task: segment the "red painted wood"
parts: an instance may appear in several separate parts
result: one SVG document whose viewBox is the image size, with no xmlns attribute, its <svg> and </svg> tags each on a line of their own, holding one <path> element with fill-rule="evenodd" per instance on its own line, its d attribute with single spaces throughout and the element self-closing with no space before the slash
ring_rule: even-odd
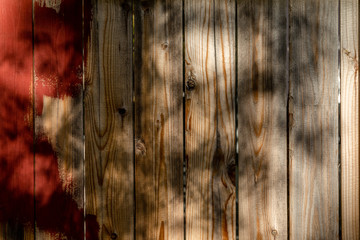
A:
<svg viewBox="0 0 360 240">
<path fill-rule="evenodd" d="M 41 116 L 43 105 L 43 96 L 63 98 L 65 96 L 77 97 L 82 92 L 82 1 L 73 0 L 52 1 L 61 3 L 58 10 L 56 7 L 50 7 L 41 1 L 36 1 L 35 6 L 34 18 L 35 30 L 35 52 L 34 59 L 36 76 L 37 76 L 35 88 L 36 88 L 36 114 Z"/>
<path fill-rule="evenodd" d="M 34 174 L 33 129 L 32 106 L 33 87 L 32 82 L 32 1 L 26 0 L 1 0 L 0 3 L 0 220 L 1 224 L 25 225 L 32 226 L 34 221 Z M 17 236 L 24 234 L 19 232 Z M 8 235 L 3 237 L 12 237 Z"/>
<path fill-rule="evenodd" d="M 35 41 L 34 61 L 35 73 L 35 99 L 36 119 L 41 119 L 43 115 L 45 97 L 49 97 L 62 100 L 70 98 L 82 102 L 82 1 L 74 0 L 62 0 L 60 6 L 49 6 L 48 2 L 61 2 L 59 1 L 36 1 L 34 9 Z M 41 131 L 42 125 L 37 131 L 35 175 L 36 215 L 36 222 L 40 232 L 65 235 L 69 239 L 83 239 L 84 227 L 84 218 L 83 203 L 75 200 L 73 195 L 66 188 L 76 187 L 81 199 L 83 195 L 83 181 L 79 182 L 79 178 L 70 180 L 65 188 L 59 170 L 59 159 L 62 153 L 57 151 L 56 143 L 52 142 L 46 132 Z M 82 123 L 82 109 L 72 110 L 75 118 Z M 77 138 L 78 144 L 82 144 L 82 136 L 76 133 L 72 137 Z M 59 131 L 68 131 L 62 129 L 63 125 L 59 117 Z M 82 170 L 83 165 L 79 164 L 74 171 Z M 66 171 L 73 171 L 73 165 Z M 82 151 L 81 145 L 77 151 Z M 75 159 L 80 163 L 82 159 Z M 70 135 L 75 133 L 66 132 Z"/>
</svg>

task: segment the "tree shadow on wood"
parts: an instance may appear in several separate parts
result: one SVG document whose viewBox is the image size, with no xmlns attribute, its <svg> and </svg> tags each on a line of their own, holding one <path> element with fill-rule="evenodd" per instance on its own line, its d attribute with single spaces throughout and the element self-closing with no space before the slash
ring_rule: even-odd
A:
<svg viewBox="0 0 360 240">
<path fill-rule="evenodd" d="M 235 59 L 226 63 L 238 72 L 238 110 L 234 99 L 229 110 L 231 117 L 227 120 L 219 117 L 220 98 L 229 91 L 216 64 L 222 61 L 217 54 L 213 66 L 207 66 L 215 76 L 210 84 L 198 73 L 191 72 L 199 66 L 185 66 L 185 83 L 183 83 L 182 55 L 182 25 L 172 21 L 186 21 L 185 29 L 196 22 L 196 16 L 204 13 L 202 7 L 186 14 L 187 20 L 182 19 L 182 10 L 167 8 L 177 3 L 150 1 L 142 1 L 135 4 L 135 55 L 126 56 L 128 61 L 134 56 L 134 87 L 132 76 L 119 75 L 131 97 L 120 104 L 107 102 L 106 108 L 115 122 L 109 129 L 120 135 L 127 134 L 129 130 L 120 126 L 135 123 L 135 136 L 130 135 L 128 142 L 99 132 L 87 137 L 102 141 L 112 138 L 114 146 L 101 150 L 101 145 L 89 144 L 90 151 L 103 152 L 88 160 L 94 178 L 87 178 L 90 208 L 102 197 L 103 204 L 88 215 L 87 239 L 112 238 L 121 239 L 130 238 L 135 234 L 139 238 L 172 238 L 171 232 L 177 232 L 181 238 L 185 227 L 188 238 L 204 232 L 214 232 L 217 237 L 236 239 L 236 182 L 238 182 L 240 214 L 238 218 L 240 234 L 245 228 L 256 229 L 249 236 L 254 238 L 259 231 L 261 237 L 266 228 L 270 237 L 275 229 L 277 237 L 287 236 L 287 226 L 274 226 L 262 220 L 256 225 L 255 215 L 262 219 L 271 214 L 265 210 L 274 203 L 267 199 L 267 195 L 275 196 L 273 200 L 286 204 L 287 184 L 286 155 L 288 146 L 292 166 L 305 162 L 307 167 L 300 171 L 290 167 L 290 178 L 295 187 L 290 190 L 290 209 L 296 207 L 292 201 L 298 192 L 324 200 L 332 209 L 332 216 L 338 219 L 338 187 L 328 196 L 321 195 L 323 180 L 317 178 L 317 172 L 324 179 L 331 154 L 323 154 L 326 146 L 317 144 L 330 137 L 334 140 L 328 148 L 337 154 L 337 109 L 325 110 L 326 104 L 334 100 L 316 96 L 331 96 L 328 92 L 318 95 L 324 89 L 337 95 L 337 89 L 326 89 L 326 83 L 337 80 L 334 76 L 322 78 L 329 70 L 318 69 L 321 62 L 338 62 L 333 52 L 325 51 L 331 46 L 311 44 L 324 35 L 334 39 L 337 33 L 329 26 L 313 21 L 310 15 L 291 11 L 291 30 L 290 87 L 286 75 L 286 15 L 276 17 L 274 12 L 286 11 L 286 4 L 274 5 L 273 1 L 238 2 L 238 38 L 249 46 L 244 52 L 238 52 L 238 61 L 244 65 L 235 66 Z M 35 38 L 35 50 L 42 61 L 35 63 L 38 91 L 36 95 L 35 129 L 40 133 L 35 144 L 36 179 L 45 184 L 36 193 L 38 230 L 51 232 L 54 239 L 58 232 L 70 239 L 83 239 L 82 172 L 82 92 L 81 67 L 78 68 L 81 46 L 73 45 L 73 39 L 58 43 L 52 36 L 51 22 L 56 10 L 49 9 Z M 33 158 L 34 148 L 32 122 L 22 121 L 32 116 L 31 98 L 19 92 L 6 78 L 6 73 L 13 71 L 12 64 L 20 71 L 27 68 L 26 58 L 13 49 L 1 53 L 2 65 L 0 83 L 4 93 L 1 97 L 0 159 L 1 171 L 0 185 L 3 190 L 0 194 L 1 222 L 8 222 L 7 235 L 17 231 L 17 239 L 22 239 L 27 225 L 33 226 Z M 221 132 L 230 124 L 234 124 L 237 112 L 239 153 L 236 160 L 235 130 L 231 133 L 233 140 L 227 150 L 222 152 Z M 96 20 L 98 9 L 87 9 L 92 12 L 92 35 L 85 30 L 85 37 L 99 38 L 112 30 L 96 32 L 106 20 Z M 124 1 L 97 1 L 119 11 L 131 22 L 131 5 Z M 213 42 L 209 49 L 218 48 L 216 31 L 224 24 L 219 16 L 226 13 L 219 10 L 211 20 Z M 110 80 L 104 75 L 96 75 L 86 80 L 85 99 L 98 90 L 89 86 L 97 81 Z M 111 190 L 123 185 L 124 177 L 122 173 L 130 170 L 135 174 L 135 189 L 131 179 L 126 187 L 113 196 Z M 123 206 L 132 201 L 136 204 L 136 221 L 133 227 L 133 217 L 122 218 Z M 18 31 L 18 41 L 26 43 L 27 52 L 31 49 L 32 34 L 28 31 Z M 73 23 L 80 19 L 63 18 L 65 31 L 79 36 Z M 86 62 L 87 67 L 98 68 L 106 65 L 105 58 L 110 56 L 104 55 L 93 62 Z M 111 191 L 91 189 L 92 182 L 107 179 L 109 185 L 97 184 Z M 212 89 L 215 99 L 205 100 L 196 96 L 205 93 L 208 88 Z M 313 9 L 310 14 L 322 11 L 315 1 L 307 0 L 308 7 Z M 302 183 L 308 179 L 318 185 L 305 192 Z M 212 137 L 207 137 L 196 124 L 203 123 L 208 127 Z M 92 117 L 91 109 L 100 98 L 94 97 L 85 107 Z M 69 182 L 60 174 L 71 170 L 75 179 Z M 62 62 L 52 57 L 58 51 L 67 53 Z M 121 53 L 131 52 L 123 42 L 117 47 Z M 183 185 L 186 186 L 186 213 L 183 212 Z M 214 208 L 192 208 L 198 201 Z M 94 122 L 88 122 L 90 128 L 101 126 L 96 115 Z M 61 109 L 57 124 L 53 117 L 55 108 Z M 197 64 L 190 52 L 186 52 L 184 61 L 188 65 L 190 57 Z M 154 11 L 164 13 L 164 18 L 154 20 Z M 286 142 L 288 124 L 290 129 L 290 145 Z M 201 29 L 195 29 L 199 37 L 205 38 Z M 236 51 L 234 41 L 231 45 L 232 57 Z M 170 58 L 178 62 L 179 66 L 171 66 Z M 198 110 L 197 120 L 188 118 Z M 307 230 L 304 236 L 310 237 L 316 234 Z M 189 81 L 195 76 L 197 80 L 193 87 Z M 125 221 L 130 227 L 118 229 Z M 327 126 L 322 126 L 323 119 L 330 120 Z M 135 110 L 132 105 L 132 95 L 135 95 Z M 89 49 L 85 51 L 100 51 L 100 47 Z M 60 9 L 67 4 L 71 5 L 71 1 L 64 1 Z M 192 219 L 184 219 L 184 215 L 189 216 L 192 210 Z M 323 236 L 325 230 L 320 228 L 319 237 Z M 170 209 L 175 209 L 178 214 L 173 216 Z M 185 164 L 186 180 L 182 178 Z M 303 48 L 307 55 L 300 58 Z M 128 150 L 129 141 L 135 147 Z M 181 27 L 172 30 L 171 24 Z M 312 176 L 301 176 L 312 171 Z M 135 161 L 134 170 L 129 162 Z M 48 222 L 54 215 L 57 220 Z M 321 213 L 319 219 L 327 220 Z M 280 168 L 276 161 L 283 161 Z M 28 85 L 26 91 L 31 88 L 30 79 Z M 163 137 L 164 131 L 171 135 Z M 278 216 L 288 212 L 277 212 Z M 238 48 L 244 48 L 238 41 Z M 111 79 L 113 85 L 118 79 Z M 65 111 L 65 105 L 72 107 Z M 235 74 L 231 79 L 235 84 Z M 182 147 L 187 147 L 184 155 Z M 185 89 L 185 102 L 182 96 Z M 103 235 L 97 236 L 100 229 Z"/>
<path fill-rule="evenodd" d="M 27 3 L 18 8 L 9 2 L 4 2 L 2 6 L 10 11 L 16 10 L 20 17 L 6 15 L 6 21 L 2 21 L 4 26 L 13 21 L 17 22 L 14 29 L 7 29 L 8 38 L 3 35 L 1 43 L 3 48 L 1 55 L 2 62 L 0 66 L 1 74 L 0 84 L 5 93 L 1 95 L 1 163 L 2 167 L 0 185 L 3 190 L 1 194 L 1 222 L 3 223 L 1 233 L 4 238 L 17 239 L 34 236 L 34 230 L 38 238 L 54 238 L 83 239 L 83 177 L 82 82 L 81 74 L 82 58 L 81 21 L 81 2 L 76 4 L 72 1 L 63 1 L 58 14 L 54 9 L 39 6 L 37 1 L 35 4 L 35 33 L 31 29 L 32 11 L 31 1 Z M 35 80 L 32 76 L 32 46 L 34 46 L 34 54 Z M 77 9 L 79 14 L 71 15 Z M 34 34 L 34 44 L 32 44 Z"/>
</svg>

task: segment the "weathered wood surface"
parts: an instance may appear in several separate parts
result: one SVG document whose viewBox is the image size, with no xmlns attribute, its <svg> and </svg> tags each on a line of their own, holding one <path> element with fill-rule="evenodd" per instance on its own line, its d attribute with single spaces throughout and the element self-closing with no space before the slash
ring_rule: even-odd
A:
<svg viewBox="0 0 360 240">
<path fill-rule="evenodd" d="M 82 35 L 82 3 L 75 0 L 52 1 L 36 0 L 34 4 L 34 91 L 35 100 L 34 104 L 35 116 L 35 188 L 36 238 L 43 239 L 57 239 L 66 237 L 68 239 L 82 239 L 84 230 L 83 207 L 84 172 L 83 165 L 84 160 L 83 120 Z"/>
<path fill-rule="evenodd" d="M 86 232 L 87 239 L 134 239 L 134 226 L 133 159 L 133 137 L 132 66 L 132 2 L 112 0 L 90 0 L 85 2 L 85 88 L 85 151 L 86 161 L 85 165 L 86 183 Z"/>
<path fill-rule="evenodd" d="M 48 0 L 18 1 L 1 0 L 0 8 L 0 239 L 83 239 L 86 226 L 86 239 L 235 239 L 237 228 L 239 239 L 360 239 L 359 118 L 358 54 L 359 40 L 359 2 L 354 0 L 288 0 L 208 0 L 133 0 Z M 341 63 L 341 113 L 339 122 L 338 94 L 339 90 L 339 38 Z M 339 129 L 341 125 L 341 181 L 339 181 Z M 183 181 L 184 161 L 186 162 L 185 203 Z M 236 121 L 238 143 L 236 147 Z"/>
<path fill-rule="evenodd" d="M 286 123 L 287 119 L 287 52 L 286 48 L 287 44 L 286 34 L 287 6 L 286 1 L 278 0 L 274 1 L 262 0 L 254 1 L 239 1 L 237 29 L 238 37 L 238 117 L 239 151 L 239 186 L 238 190 L 239 208 L 239 236 L 243 239 L 287 239 L 287 127 Z"/>
<path fill-rule="evenodd" d="M 291 0 L 290 5 L 290 87 L 289 112 L 289 169 L 290 239 L 339 239 L 339 214 L 338 129 L 338 67 L 338 0 L 322 1 L 309 0 L 299 1 Z"/>
<path fill-rule="evenodd" d="M 136 230 L 135 239 L 184 239 L 183 186 L 183 80 L 182 13 L 182 0 L 156 0 L 154 1 L 135 1 L 134 11 L 135 30 L 134 34 L 135 52 L 134 67 L 135 84 L 135 181 L 136 221 L 135 226 Z"/>
<path fill-rule="evenodd" d="M 32 53 L 32 6 L 31 1 L 23 0 L 16 1 L 10 0 L 1 0 L 0 5 L 0 99 L 0 210 L 0 239 L 32 239 L 34 228 L 34 181 L 33 116 L 32 106 L 33 102 Z"/>
<path fill-rule="evenodd" d="M 185 83 L 186 87 L 185 104 L 185 121 L 186 181 L 186 239 L 236 239 L 236 225 L 235 140 L 235 7 L 235 1 L 195 1 L 185 0 Z"/>
<path fill-rule="evenodd" d="M 29 224 L 27 224 L 23 225 L 22 223 L 18 222 L 8 222 L 6 223 L 2 223 L 0 226 L 0 239 L 3 240 L 11 239 L 18 240 L 34 240 L 34 229 L 33 225 Z"/>
<path fill-rule="evenodd" d="M 358 58 L 359 52 L 359 2 L 354 0 L 341 0 L 340 7 L 341 51 L 341 115 L 341 205 L 342 239 L 360 239 L 360 211 L 359 206 L 360 202 L 359 195 L 360 188 L 359 169 L 359 77 L 359 62 Z"/>
</svg>

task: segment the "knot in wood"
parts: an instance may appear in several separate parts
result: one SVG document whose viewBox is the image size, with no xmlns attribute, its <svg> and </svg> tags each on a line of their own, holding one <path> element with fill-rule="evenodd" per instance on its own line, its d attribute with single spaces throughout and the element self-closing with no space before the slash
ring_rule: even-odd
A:
<svg viewBox="0 0 360 240">
<path fill-rule="evenodd" d="M 152 0 L 144 0 L 146 1 L 141 1 L 141 7 L 144 12 L 148 12 L 153 5 L 154 4 Z"/>
<path fill-rule="evenodd" d="M 124 116 L 126 113 L 127 112 L 125 108 L 120 108 L 119 107 L 118 112 L 121 116 Z"/>
<path fill-rule="evenodd" d="M 193 73 L 189 73 L 191 74 L 189 75 L 187 80 L 186 85 L 187 90 L 191 91 L 194 90 L 195 86 L 196 88 L 196 82 L 195 75 Z"/>
<path fill-rule="evenodd" d="M 144 142 L 140 139 L 136 139 L 135 142 L 136 140 L 135 145 L 135 152 L 137 156 L 146 156 L 146 147 Z"/>
<path fill-rule="evenodd" d="M 168 48 L 168 44 L 169 43 L 165 42 L 161 44 L 162 49 L 165 50 Z"/>
<path fill-rule="evenodd" d="M 277 230 L 273 229 L 271 232 L 272 235 L 275 236 L 278 234 Z"/>
<path fill-rule="evenodd" d="M 354 69 L 355 73 L 357 72 L 359 68 L 359 64 L 355 53 L 355 56 L 352 56 L 351 52 L 344 48 L 343 49 L 344 54 L 345 54 L 349 59 L 353 64 L 354 65 Z"/>
<path fill-rule="evenodd" d="M 111 239 L 117 239 L 117 234 L 116 233 L 112 233 L 111 235 Z"/>
<path fill-rule="evenodd" d="M 129 12 L 130 8 L 130 5 L 126 2 L 125 2 L 121 4 L 122 9 L 126 12 Z"/>
</svg>

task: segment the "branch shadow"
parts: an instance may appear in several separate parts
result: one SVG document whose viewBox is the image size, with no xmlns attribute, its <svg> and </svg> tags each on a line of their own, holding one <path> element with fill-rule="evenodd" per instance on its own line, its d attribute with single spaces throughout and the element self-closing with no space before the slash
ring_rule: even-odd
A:
<svg viewBox="0 0 360 240">
<path fill-rule="evenodd" d="M 197 8 L 191 9 L 184 5 L 188 11 L 183 19 L 182 1 L 135 1 L 134 9 L 127 1 L 85 1 L 85 67 L 93 71 L 85 74 L 85 93 L 82 84 L 82 47 L 81 18 L 71 15 L 74 1 L 63 0 L 58 14 L 54 9 L 37 8 L 40 16 L 35 25 L 35 100 L 31 95 L 31 60 L 26 54 L 32 50 L 32 32 L 27 29 L 14 29 L 20 49 L 6 45 L 9 40 L 2 35 L 0 58 L 0 86 L 3 90 L 0 99 L 0 164 L 1 168 L 0 187 L 0 221 L 7 226 L 3 233 L 21 240 L 36 222 L 37 231 L 54 238 L 83 239 L 84 193 L 87 197 L 89 209 L 97 209 L 86 213 L 88 239 L 131 238 L 135 234 L 137 238 L 169 239 L 183 239 L 185 233 L 188 238 L 211 232 L 219 239 L 236 239 L 237 227 L 240 235 L 248 229 L 249 238 L 275 238 L 289 235 L 286 224 L 295 224 L 296 220 L 277 227 L 263 220 L 269 213 L 262 211 L 272 205 L 287 204 L 287 151 L 290 155 L 289 177 L 294 187 L 290 189 L 290 213 L 301 216 L 296 207 L 304 204 L 303 199 L 295 200 L 296 195 L 306 194 L 320 205 L 323 200 L 331 210 L 330 216 L 319 212 L 319 219 L 325 221 L 329 216 L 338 219 L 338 188 L 332 191 L 322 185 L 328 175 L 337 174 L 337 168 L 329 168 L 335 161 L 325 149 L 332 149 L 337 161 L 338 141 L 337 105 L 328 96 L 337 95 L 336 83 L 330 88 L 326 87 L 335 77 L 325 75 L 332 69 L 320 69 L 322 65 L 337 66 L 337 54 L 319 39 L 337 39 L 337 33 L 331 25 L 316 21 L 311 16 L 318 13 L 325 14 L 317 1 L 307 0 L 305 4 L 309 12 L 305 14 L 297 5 L 292 8 L 290 14 L 290 64 L 286 50 L 286 15 L 275 16 L 275 12 L 286 11 L 286 4 L 277 4 L 273 1 L 238 1 L 237 44 L 234 36 L 229 37 L 229 58 L 224 57 L 225 71 L 221 70 L 221 57 L 213 51 L 220 48 L 217 32 L 225 26 L 235 29 L 235 15 L 230 22 L 223 21 L 234 1 L 226 1 L 228 8 L 221 8 L 221 0 L 209 3 L 198 2 Z M 203 40 L 208 38 L 207 31 L 200 27 L 201 17 L 209 13 L 207 26 L 212 38 L 208 47 L 212 58 L 203 72 L 197 70 L 205 64 L 195 53 L 203 51 L 205 47 L 199 43 L 183 48 L 183 20 L 185 27 L 185 37 L 194 35 Z M 112 42 L 100 47 L 101 38 L 122 27 L 127 37 L 132 39 L 132 29 L 127 29 L 129 22 L 134 24 L 134 55 L 124 42 Z M 134 62 L 134 77 L 114 70 L 100 70 L 105 66 L 126 61 Z M 92 156 L 86 161 L 90 177 L 83 182 L 83 131 L 89 132 L 95 129 L 85 144 Z M 104 9 L 116 9 L 114 21 L 126 21 L 111 29 L 108 19 L 98 19 L 98 11 Z M 134 171 L 135 177 L 115 198 L 107 191 L 94 186 L 112 189 L 123 186 L 126 179 L 122 172 Z M 111 91 L 117 102 L 105 102 L 106 109 L 96 109 L 96 104 L 103 100 L 93 93 L 97 91 Z M 304 231 L 305 237 L 326 236 L 328 230 L 338 235 L 338 228 L 329 230 L 319 227 L 319 232 Z M 102 113 L 114 120 L 103 133 L 99 118 L 95 113 Z M 128 214 L 125 220 L 119 215 L 132 213 L 133 209 L 124 210 L 124 206 L 130 202 L 135 205 L 136 223 Z M 118 80 L 123 90 L 130 92 L 129 97 L 117 96 Z M 302 184 L 306 179 L 315 183 L 307 192 Z M 101 90 L 97 89 L 100 81 L 108 81 L 112 84 Z M 108 138 L 113 141 L 111 147 L 101 148 Z M 235 122 L 239 129 L 237 154 Z M 105 54 L 99 50 L 106 47 L 115 51 Z M 85 119 L 88 129 L 83 129 L 83 114 L 92 120 Z M 290 68 L 290 86 L 287 78 L 286 63 Z M 287 212 L 277 212 L 276 215 L 288 215 L 287 208 L 280 207 Z M 121 60 L 106 59 L 113 53 Z M 282 169 L 278 167 L 277 161 L 283 161 Z M 84 97 L 86 109 L 84 114 L 82 107 Z M 125 127 L 133 123 L 135 130 L 131 129 Z M 245 202 L 243 198 L 252 199 L 253 203 Z M 25 84 L 17 89 L 17 81 Z M 276 200 L 264 199 L 268 194 Z M 331 139 L 329 146 L 322 139 Z M 239 64 L 235 66 L 236 50 Z M 118 136 L 112 136 L 111 131 L 117 131 Z M 323 189 L 331 195 L 321 195 Z M 303 162 L 306 167 L 296 170 Z M 81 2 L 74 5 L 81 10 Z M 231 101 L 227 107 L 223 99 Z M 289 144 L 287 140 L 287 128 L 289 128 Z M 261 219 L 256 226 L 256 215 Z M 222 116 L 228 110 L 230 117 Z M 227 136 L 230 140 L 227 145 L 224 140 Z M 130 226 L 119 228 L 125 222 Z M 240 214 L 235 212 L 238 204 Z M 174 62 L 182 62 L 174 67 Z M 239 193 L 236 197 L 236 185 Z"/>
</svg>

